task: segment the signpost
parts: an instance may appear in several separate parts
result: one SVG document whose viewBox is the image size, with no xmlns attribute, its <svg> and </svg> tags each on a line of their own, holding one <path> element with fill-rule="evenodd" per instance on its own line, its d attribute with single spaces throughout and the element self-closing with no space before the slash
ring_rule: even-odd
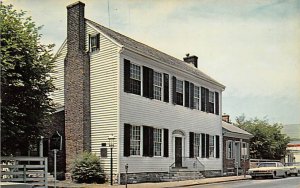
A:
<svg viewBox="0 0 300 188">
<path fill-rule="evenodd" d="M 247 148 L 242 148 L 242 153 L 244 165 L 242 166 L 244 166 L 243 171 L 244 177 L 246 177 L 246 156 L 248 155 L 248 151 Z"/>
<path fill-rule="evenodd" d="M 58 132 L 57 130 L 56 133 L 53 134 L 50 140 L 50 149 L 54 151 L 54 187 L 56 188 L 56 172 L 57 170 L 56 171 L 57 152 L 58 150 L 62 150 L 62 137 Z"/>
</svg>

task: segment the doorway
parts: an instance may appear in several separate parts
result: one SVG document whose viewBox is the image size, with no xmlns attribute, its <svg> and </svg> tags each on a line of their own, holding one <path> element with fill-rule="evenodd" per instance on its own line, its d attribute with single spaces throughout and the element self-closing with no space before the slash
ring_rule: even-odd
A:
<svg viewBox="0 0 300 188">
<path fill-rule="evenodd" d="M 180 167 L 178 168 L 182 167 L 182 138 L 180 137 L 175 137 L 175 167 Z"/>
</svg>

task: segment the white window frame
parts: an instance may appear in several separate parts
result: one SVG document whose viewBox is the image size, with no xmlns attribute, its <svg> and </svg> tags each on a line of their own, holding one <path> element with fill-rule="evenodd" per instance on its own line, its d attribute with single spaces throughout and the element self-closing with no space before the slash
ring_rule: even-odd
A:
<svg viewBox="0 0 300 188">
<path fill-rule="evenodd" d="M 183 80 L 176 79 L 176 92 L 179 93 L 183 94 L 183 89 L 184 87 Z M 182 87 L 179 87 L 180 86 Z"/>
<path fill-rule="evenodd" d="M 211 135 L 209 135 L 209 144 L 208 142 L 209 146 L 209 157 L 210 157 L 214 158 L 215 156 L 215 136 Z"/>
<path fill-rule="evenodd" d="M 163 86 L 163 74 L 159 72 L 153 71 L 153 95 L 154 99 L 159 100 L 163 100 L 163 88 L 162 90 Z M 158 95 L 156 95 L 156 91 L 158 91 Z M 156 79 L 157 78 L 159 79 Z"/>
<path fill-rule="evenodd" d="M 97 45 L 97 43 L 100 41 L 97 41 L 97 35 L 91 35 L 90 38 L 90 48 L 91 52 L 94 52 L 98 50 Z"/>
<path fill-rule="evenodd" d="M 142 130 L 141 126 L 132 125 L 130 129 L 130 156 L 141 156 L 142 152 Z M 139 135 L 135 134 L 135 137 L 132 135 L 137 131 L 134 129 L 139 128 Z M 133 151 L 136 150 L 137 148 L 138 153 Z M 137 139 L 135 139 L 139 136 L 139 140 Z M 132 144 L 136 142 L 139 144 Z"/>
<path fill-rule="evenodd" d="M 153 128 L 153 154 L 156 157 L 161 157 L 163 153 L 163 130 L 158 128 Z M 156 151 L 157 152 L 159 151 L 160 153 L 160 155 L 156 155 Z M 160 145 L 160 149 L 158 150 L 157 145 Z"/>
<path fill-rule="evenodd" d="M 233 149 L 234 145 L 234 141 L 230 140 L 227 140 L 226 143 L 226 158 L 229 159 L 234 159 L 233 154 L 234 154 Z M 229 150 L 229 146 L 231 146 L 231 150 Z"/>
<path fill-rule="evenodd" d="M 200 92 L 200 87 L 198 86 L 194 86 L 194 102 L 193 106 L 194 104 L 194 109 L 200 110 L 201 99 Z M 196 90 L 198 90 L 198 97 L 196 94 Z M 196 101 L 198 104 L 198 109 L 196 103 Z M 199 89 L 196 89 L 197 88 Z"/>
<path fill-rule="evenodd" d="M 195 133 L 194 136 L 194 149 L 193 147 L 194 151 L 194 156 L 196 157 L 200 157 L 201 155 L 201 134 L 199 133 Z M 198 152 L 195 151 L 199 150 L 198 151 Z M 200 140 L 197 140 L 198 139 Z"/>
<path fill-rule="evenodd" d="M 141 81 L 141 66 L 134 64 L 130 62 L 130 79 L 135 79 L 133 80 Z M 139 73 L 139 74 L 136 73 L 140 72 Z"/>
</svg>

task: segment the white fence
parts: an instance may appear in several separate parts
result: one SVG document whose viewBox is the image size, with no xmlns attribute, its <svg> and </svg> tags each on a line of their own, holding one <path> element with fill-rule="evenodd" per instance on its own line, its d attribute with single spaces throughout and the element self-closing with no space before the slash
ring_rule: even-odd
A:
<svg viewBox="0 0 300 188">
<path fill-rule="evenodd" d="M 1 178 L 1 182 L 22 182 L 30 184 L 36 186 L 34 187 L 47 188 L 48 186 L 48 182 L 47 178 L 48 170 L 48 166 L 47 158 L 45 157 L 1 157 L 1 175 L 0 173 Z"/>
</svg>

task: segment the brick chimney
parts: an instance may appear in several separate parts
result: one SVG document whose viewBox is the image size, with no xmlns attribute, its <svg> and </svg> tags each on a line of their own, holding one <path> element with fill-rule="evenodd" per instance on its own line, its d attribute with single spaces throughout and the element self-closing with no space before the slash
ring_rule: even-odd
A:
<svg viewBox="0 0 300 188">
<path fill-rule="evenodd" d="M 71 169 L 71 164 L 77 155 L 84 151 L 90 151 L 90 134 L 91 130 L 90 115 L 90 69 L 89 56 L 85 50 L 85 25 L 84 10 L 85 4 L 81 2 L 77 2 L 68 6 L 67 7 L 67 54 L 65 59 L 64 80 L 65 102 L 65 128 L 66 150 L 66 168 L 67 174 Z"/>
<path fill-rule="evenodd" d="M 198 57 L 194 55 L 190 56 L 190 54 L 186 54 L 186 55 L 187 56 L 182 59 L 189 64 L 193 64 L 197 69 L 198 66 Z"/>
<path fill-rule="evenodd" d="M 222 120 L 225 122 L 230 123 L 230 116 L 225 114 L 226 115 L 222 115 Z"/>
</svg>

